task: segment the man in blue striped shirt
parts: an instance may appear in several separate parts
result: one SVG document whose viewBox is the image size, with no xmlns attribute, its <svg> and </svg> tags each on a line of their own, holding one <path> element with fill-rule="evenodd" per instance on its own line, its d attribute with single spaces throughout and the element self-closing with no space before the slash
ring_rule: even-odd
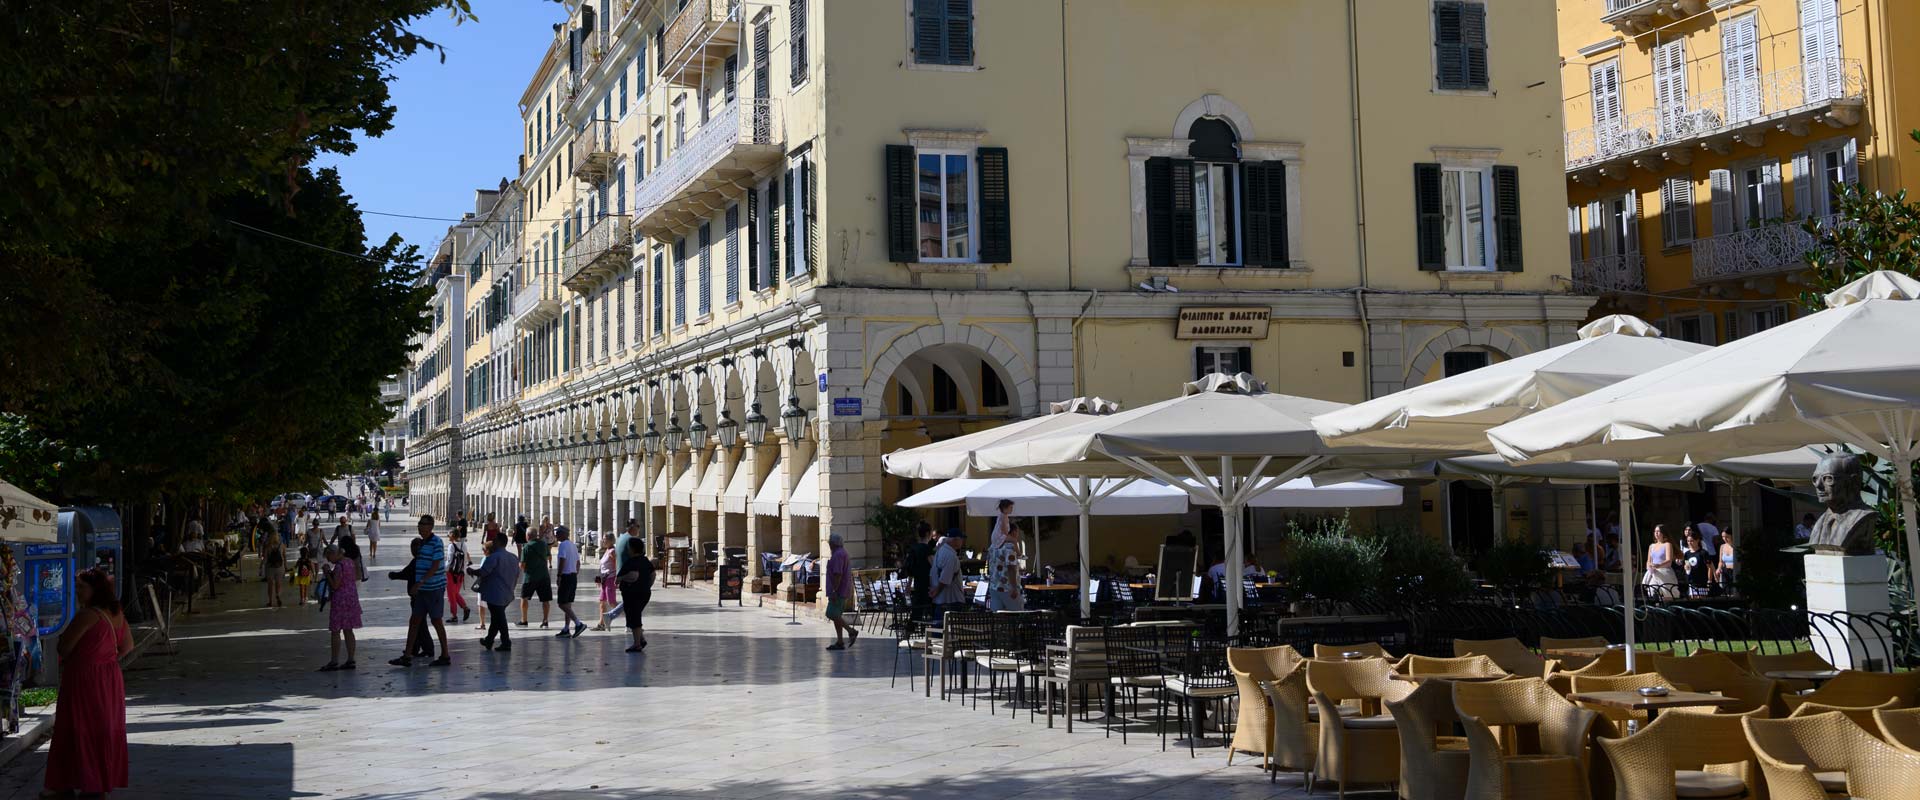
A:
<svg viewBox="0 0 1920 800">
<path fill-rule="evenodd" d="M 417 531 L 422 544 L 412 566 L 416 573 L 411 600 L 411 616 L 405 654 L 388 662 L 392 665 L 406 667 L 413 665 L 409 654 L 414 652 L 415 638 L 423 621 L 431 624 L 437 634 L 440 646 L 440 655 L 430 662 L 430 666 L 448 666 L 450 662 L 443 619 L 447 580 L 444 542 L 434 535 L 435 520 L 431 514 L 421 516 Z"/>
</svg>

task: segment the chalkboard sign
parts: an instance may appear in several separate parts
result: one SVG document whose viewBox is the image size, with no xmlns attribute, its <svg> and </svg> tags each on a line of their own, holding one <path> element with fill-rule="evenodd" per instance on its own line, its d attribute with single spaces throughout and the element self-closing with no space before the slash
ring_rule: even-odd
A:
<svg viewBox="0 0 1920 800">
<path fill-rule="evenodd" d="M 718 566 L 717 574 L 718 592 L 718 601 L 722 604 L 725 600 L 732 599 L 743 606 L 743 594 L 745 579 L 745 569 L 743 565 L 728 563 L 723 563 Z"/>
</svg>

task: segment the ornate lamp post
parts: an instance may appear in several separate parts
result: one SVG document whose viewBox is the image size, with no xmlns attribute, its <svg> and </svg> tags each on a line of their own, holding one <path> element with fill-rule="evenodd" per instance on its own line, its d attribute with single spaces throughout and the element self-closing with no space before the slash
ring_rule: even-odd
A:
<svg viewBox="0 0 1920 800">
<path fill-rule="evenodd" d="M 650 457 L 658 455 L 661 451 L 662 445 L 662 435 L 658 429 L 656 423 L 649 421 L 646 432 L 640 435 L 641 448 L 643 453 Z"/>
<path fill-rule="evenodd" d="M 708 441 L 709 428 L 705 425 L 699 412 L 694 412 L 693 421 L 688 432 L 688 441 L 690 449 L 699 450 L 704 448 Z"/>
<path fill-rule="evenodd" d="M 780 413 L 781 423 L 788 439 L 796 443 L 804 441 L 808 414 L 805 410 L 799 407 L 797 396 L 789 396 L 787 403 Z"/>
<path fill-rule="evenodd" d="M 744 436 L 746 443 L 753 446 L 758 446 L 765 443 L 769 425 L 769 420 L 762 412 L 760 403 L 756 402 L 751 404 L 750 409 L 745 419 Z"/>
<path fill-rule="evenodd" d="M 680 426 L 677 415 L 670 417 L 664 440 L 666 450 L 671 453 L 679 451 L 685 430 Z"/>
<path fill-rule="evenodd" d="M 734 445 L 738 440 L 738 432 L 739 424 L 731 418 L 729 409 L 721 409 L 721 421 L 716 426 L 716 444 L 723 447 Z"/>
</svg>

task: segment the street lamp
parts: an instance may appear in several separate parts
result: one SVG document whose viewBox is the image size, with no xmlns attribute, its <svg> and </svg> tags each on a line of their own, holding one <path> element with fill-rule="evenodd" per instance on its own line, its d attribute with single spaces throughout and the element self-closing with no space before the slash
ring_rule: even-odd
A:
<svg viewBox="0 0 1920 800">
<path fill-rule="evenodd" d="M 688 433 L 688 440 L 690 449 L 695 450 L 703 449 L 707 443 L 709 428 L 705 425 L 699 412 L 695 412 L 692 424 Z"/>
<path fill-rule="evenodd" d="M 745 419 L 744 437 L 748 445 L 757 446 L 764 444 L 768 430 L 769 422 L 768 418 L 762 413 L 761 404 L 753 402 Z"/>
<path fill-rule="evenodd" d="M 739 424 L 731 418 L 730 410 L 722 408 L 721 412 L 722 420 L 716 425 L 717 437 L 717 444 L 721 446 L 730 446 L 737 442 Z"/>
<path fill-rule="evenodd" d="M 660 454 L 662 435 L 657 428 L 656 423 L 650 421 L 646 432 L 640 436 L 642 452 L 649 457 Z"/>
<path fill-rule="evenodd" d="M 807 417 L 807 412 L 799 406 L 797 396 L 790 395 L 785 406 L 780 413 L 781 421 L 785 434 L 789 440 L 796 443 L 804 440 Z"/>
<path fill-rule="evenodd" d="M 669 418 L 669 425 L 665 433 L 665 447 L 668 452 L 678 452 L 685 430 L 679 425 L 677 415 Z"/>
</svg>

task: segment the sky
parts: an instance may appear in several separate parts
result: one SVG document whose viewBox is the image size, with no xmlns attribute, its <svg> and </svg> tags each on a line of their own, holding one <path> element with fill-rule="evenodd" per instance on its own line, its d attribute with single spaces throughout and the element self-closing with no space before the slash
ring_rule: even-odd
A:
<svg viewBox="0 0 1920 800">
<path fill-rule="evenodd" d="M 518 99 L 553 34 L 551 25 L 565 18 L 564 5 L 544 0 L 473 0 L 472 8 L 478 20 L 456 25 L 444 11 L 416 23 L 415 30 L 446 49 L 444 64 L 436 52 L 424 52 L 396 66 L 389 86 L 396 113 L 392 129 L 379 138 L 358 138 L 359 150 L 350 156 L 328 155 L 318 165 L 338 167 L 345 187 L 362 209 L 370 245 L 395 232 L 425 252 L 444 235 L 450 219 L 420 220 L 378 215 L 373 211 L 453 219 L 473 209 L 474 189 L 496 187 L 502 178 L 512 178 L 521 145 Z"/>
</svg>

